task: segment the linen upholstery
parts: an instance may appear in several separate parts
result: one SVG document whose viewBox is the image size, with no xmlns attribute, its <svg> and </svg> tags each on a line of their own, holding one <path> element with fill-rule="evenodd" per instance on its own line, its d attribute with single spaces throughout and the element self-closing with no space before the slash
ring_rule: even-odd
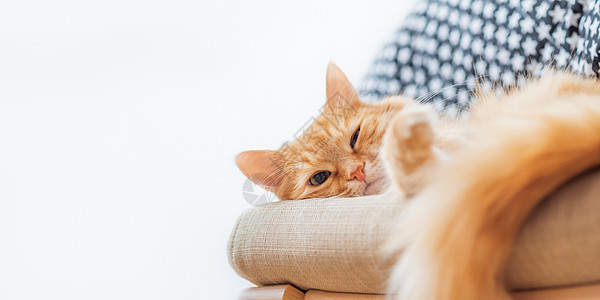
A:
<svg viewBox="0 0 600 300">
<path fill-rule="evenodd" d="M 260 208 L 250 208 L 240 216 L 231 234 L 228 246 L 229 263 L 239 275 L 258 285 L 291 284 L 303 290 L 313 289 L 337 292 L 370 293 L 384 293 L 386 281 L 392 262 L 381 253 L 380 249 L 404 205 L 404 200 L 389 193 L 384 195 L 350 198 L 314 199 L 295 201 L 276 202 Z M 518 238 L 506 270 L 506 283 L 511 290 L 549 288 L 600 282 L 600 170 L 596 169 L 582 175 L 560 188 L 541 204 L 528 219 Z"/>
</svg>

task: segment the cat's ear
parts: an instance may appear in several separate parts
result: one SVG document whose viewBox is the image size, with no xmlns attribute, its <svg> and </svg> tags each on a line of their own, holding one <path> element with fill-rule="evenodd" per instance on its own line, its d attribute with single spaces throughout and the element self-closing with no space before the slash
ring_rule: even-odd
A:
<svg viewBox="0 0 600 300">
<path fill-rule="evenodd" d="M 276 151 L 268 150 L 255 150 L 251 151 L 246 151 L 241 153 L 236 156 L 236 163 L 238 167 L 246 177 L 256 184 L 267 190 L 271 191 L 275 193 L 279 186 L 281 185 L 283 173 L 281 161 L 281 156 Z"/>
<path fill-rule="evenodd" d="M 339 106 L 346 105 L 356 106 L 360 103 L 358 93 L 344 74 L 334 62 L 330 62 L 327 69 L 326 82 L 327 105 Z"/>
</svg>

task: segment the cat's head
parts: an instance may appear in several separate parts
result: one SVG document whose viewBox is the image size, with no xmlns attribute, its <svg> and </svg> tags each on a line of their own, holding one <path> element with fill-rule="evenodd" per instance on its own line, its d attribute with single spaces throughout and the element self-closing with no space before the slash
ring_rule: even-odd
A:
<svg viewBox="0 0 600 300">
<path fill-rule="evenodd" d="M 379 155 L 382 139 L 390 118 L 403 108 L 409 100 L 399 97 L 395 99 L 373 104 L 364 103 L 359 100 L 358 94 L 341 70 L 335 64 L 330 63 L 327 70 L 326 90 L 327 102 L 322 112 L 297 139 L 286 144 L 278 150 L 259 150 L 242 152 L 235 159 L 240 170 L 253 182 L 277 195 L 280 200 L 289 200 L 338 196 L 357 196 L 381 193 L 387 185 L 387 177 Z"/>
</svg>

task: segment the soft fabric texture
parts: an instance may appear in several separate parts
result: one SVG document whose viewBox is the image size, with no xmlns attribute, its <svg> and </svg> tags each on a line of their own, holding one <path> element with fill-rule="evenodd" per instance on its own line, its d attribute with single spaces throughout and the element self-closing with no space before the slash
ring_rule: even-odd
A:
<svg viewBox="0 0 600 300">
<path fill-rule="evenodd" d="M 376 196 L 277 202 L 261 208 L 251 208 L 241 215 L 232 232 L 228 247 L 230 264 L 239 275 L 258 285 L 268 285 L 290 283 L 304 290 L 317 289 L 338 292 L 371 293 L 384 293 L 388 275 L 392 262 L 385 259 L 380 250 L 404 205 L 397 195 L 385 194 Z M 506 278 L 507 286 L 512 290 L 537 289 L 600 282 L 600 184 L 600 170 L 594 170 L 586 173 L 565 185 L 540 205 L 528 219 L 518 238 L 507 267 Z"/>
<path fill-rule="evenodd" d="M 390 124 L 381 150 L 396 185 L 405 191 L 406 182 L 412 178 L 423 179 L 422 189 L 412 190 L 413 195 L 396 227 L 390 235 L 387 249 L 397 254 L 398 260 L 390 276 L 388 293 L 398 300 L 446 300 L 450 299 L 471 300 L 512 300 L 504 283 L 504 272 L 519 231 L 533 210 L 553 192 L 579 174 L 600 165 L 600 85 L 597 79 L 587 78 L 561 72 L 549 72 L 538 79 L 534 79 L 522 87 L 500 97 L 491 95 L 479 97 L 471 107 L 468 120 L 455 122 L 447 120 L 434 121 L 433 112 L 423 107 L 419 110 L 403 110 Z M 452 128 L 450 135 L 439 134 L 439 128 Z M 435 139 L 443 139 L 444 143 L 436 147 Z"/>
<path fill-rule="evenodd" d="M 393 39 L 382 50 L 359 90 L 363 99 L 377 100 L 388 96 L 402 94 L 433 103 L 437 110 L 453 116 L 467 108 L 478 80 L 483 91 L 489 91 L 494 85 L 509 86 L 522 83 L 525 76 L 538 75 L 545 66 L 552 65 L 561 68 L 568 68 L 577 73 L 597 76 L 599 67 L 600 0 L 571 0 L 565 1 L 537 0 L 494 0 L 490 1 L 474 0 L 427 0 L 418 2 L 414 10 L 405 20 Z"/>
</svg>

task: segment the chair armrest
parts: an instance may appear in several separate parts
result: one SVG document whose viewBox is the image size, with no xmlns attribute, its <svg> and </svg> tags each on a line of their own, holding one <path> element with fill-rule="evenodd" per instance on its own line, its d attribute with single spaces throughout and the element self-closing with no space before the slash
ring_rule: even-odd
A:
<svg viewBox="0 0 600 300">
<path fill-rule="evenodd" d="M 315 199 L 277 202 L 264 207 L 247 209 L 239 218 L 231 235 L 228 247 L 230 264 L 239 275 L 258 285 L 292 284 L 303 290 L 315 289 L 328 291 L 379 294 L 385 292 L 387 277 L 393 262 L 379 251 L 405 203 L 401 197 L 390 193 L 384 195 L 350 198 Z M 537 289 L 582 284 L 600 280 L 600 182 L 600 170 L 592 170 L 566 184 L 554 193 L 535 210 L 521 230 L 506 270 L 506 283 L 511 290 Z"/>
</svg>

